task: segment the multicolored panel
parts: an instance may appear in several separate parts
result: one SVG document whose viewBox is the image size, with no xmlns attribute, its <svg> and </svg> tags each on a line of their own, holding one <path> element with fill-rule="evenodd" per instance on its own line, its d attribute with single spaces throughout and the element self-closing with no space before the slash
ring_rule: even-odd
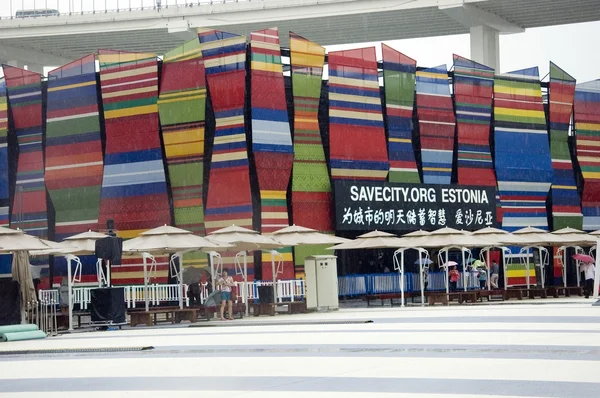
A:
<svg viewBox="0 0 600 398">
<path fill-rule="evenodd" d="M 78 233 L 97 228 L 98 221 L 103 170 L 103 160 L 95 68 L 95 55 L 90 55 L 52 71 L 48 75 L 47 113 L 46 124 L 46 184 L 55 212 L 55 239 L 60 240 Z"/>
<path fill-rule="evenodd" d="M 0 79 L 0 84 L 0 225 L 5 226 L 9 224 L 9 201 L 10 197 L 9 174 L 8 166 L 9 162 L 8 157 L 8 145 L 7 141 L 8 125 L 8 107 L 6 93 L 6 83 L 4 79 Z"/>
<path fill-rule="evenodd" d="M 174 221 L 176 226 L 191 231 L 201 236 L 205 235 L 204 222 L 203 189 L 205 130 L 206 80 L 199 40 L 195 39 L 165 54 L 163 60 L 158 105 L 174 209 Z M 207 256 L 203 254 L 191 254 L 184 255 L 184 267 L 196 267 L 203 268 L 208 266 Z"/>
<path fill-rule="evenodd" d="M 293 101 L 294 105 L 294 156 L 292 182 L 292 214 L 294 223 L 326 233 L 334 233 L 333 218 L 331 212 L 332 201 L 331 186 L 318 120 L 318 113 L 322 84 L 322 78 L 325 55 L 325 49 L 317 44 L 290 32 L 290 55 Z M 304 278 L 304 257 L 311 255 L 332 253 L 325 250 L 328 245 L 318 246 L 310 246 L 294 247 L 296 278 Z"/>
<path fill-rule="evenodd" d="M 251 33 L 251 105 L 252 145 L 261 199 L 261 233 L 269 233 L 289 225 L 289 218 L 287 206 L 287 189 L 291 176 L 293 161 L 293 150 L 287 108 L 278 31 L 276 27 Z M 291 246 L 277 250 L 282 254 L 282 273 L 276 276 L 282 279 L 293 279 L 295 276 Z M 262 279 L 272 280 L 272 257 L 270 253 L 262 252 Z"/>
<path fill-rule="evenodd" d="M 233 224 L 252 229 L 253 208 L 249 176 L 249 167 L 244 116 L 246 77 L 245 67 L 246 57 L 246 37 L 219 31 L 199 29 L 198 32 L 216 124 L 209 179 L 208 195 L 205 210 L 205 225 L 207 233 Z M 233 271 L 235 253 L 222 253 L 224 266 Z M 254 267 L 252 261 L 248 265 L 248 277 L 252 280 L 254 276 Z"/>
<path fill-rule="evenodd" d="M 579 229 L 583 228 L 583 215 L 581 209 L 581 202 L 577 188 L 571 157 L 568 140 L 575 93 L 575 79 L 554 64 L 550 62 L 550 77 L 548 93 L 549 97 L 549 106 L 550 146 L 554 176 L 551 189 L 553 226 L 554 230 L 569 227 Z"/>
<path fill-rule="evenodd" d="M 458 148 L 457 162 L 458 168 L 458 184 L 496 187 L 496 180 L 490 147 L 490 137 L 494 73 L 494 69 L 454 54 L 454 90 L 456 113 Z"/>
<path fill-rule="evenodd" d="M 449 85 L 446 64 L 437 67 L 421 70 L 416 72 L 417 115 L 418 119 L 420 139 L 423 182 L 434 184 L 450 184 L 452 174 L 453 156 L 455 132 L 455 119 L 453 105 Z"/>
<path fill-rule="evenodd" d="M 105 228 L 107 219 L 113 219 L 119 236 L 125 238 L 133 238 L 143 231 L 160 225 L 171 224 L 171 216 L 159 132 L 159 123 L 157 103 L 158 91 L 158 64 L 155 54 L 132 53 L 100 49 L 99 54 L 101 88 L 106 135 L 106 143 L 99 220 L 99 228 Z M 143 283 L 140 266 L 141 258 L 124 259 L 122 266 L 113 268 L 112 280 L 114 284 L 135 283 Z M 132 272 L 137 275 L 132 278 Z"/>
<path fill-rule="evenodd" d="M 40 74 L 5 65 L 3 67 L 12 117 L 19 149 L 15 192 L 11 209 L 10 225 L 14 228 L 19 228 L 33 235 L 46 238 L 48 231 L 46 191 L 44 179 L 43 132 L 42 107 L 42 86 Z"/>
<path fill-rule="evenodd" d="M 386 117 L 388 132 L 388 154 L 390 166 L 389 175 L 389 182 L 410 183 L 421 183 L 415 158 L 413 146 L 413 116 L 415 92 L 415 83 L 416 61 L 382 43 L 384 89 L 386 104 Z"/>
<path fill-rule="evenodd" d="M 585 83 L 577 84 L 574 103 L 574 116 L 576 132 L 576 148 L 577 158 L 584 181 L 582 195 L 583 229 L 588 231 L 600 229 L 600 79 Z"/>
<path fill-rule="evenodd" d="M 502 227 L 509 231 L 529 226 L 547 229 L 546 201 L 553 178 L 553 174 L 545 115 L 538 71 L 538 67 L 497 75 L 494 82 L 495 146 L 495 168 L 501 205 L 503 214 Z"/>
<path fill-rule="evenodd" d="M 9 223 L 9 209 L 10 193 L 8 163 L 8 146 L 7 142 L 8 124 L 8 116 L 6 91 L 6 83 L 4 79 L 0 79 L 0 84 L 0 226 L 7 226 Z M 0 255 L 0 278 L 11 276 L 11 255 Z"/>
<path fill-rule="evenodd" d="M 329 120 L 330 158 L 331 174 L 333 179 L 372 180 L 386 180 L 389 168 L 382 110 L 375 47 L 333 52 L 328 54 L 329 72 Z"/>
</svg>

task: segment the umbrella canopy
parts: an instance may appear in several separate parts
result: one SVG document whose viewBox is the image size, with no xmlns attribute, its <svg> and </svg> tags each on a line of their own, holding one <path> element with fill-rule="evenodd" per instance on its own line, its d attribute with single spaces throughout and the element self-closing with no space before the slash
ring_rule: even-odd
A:
<svg viewBox="0 0 600 398">
<path fill-rule="evenodd" d="M 478 247 L 493 246 L 496 242 L 484 236 L 471 235 L 465 232 L 449 228 L 443 228 L 447 234 L 444 234 L 440 232 L 436 234 L 435 231 L 429 235 L 414 239 L 412 243 L 416 246 L 426 248 L 462 247 Z"/>
<path fill-rule="evenodd" d="M 76 251 L 70 254 L 81 255 L 91 255 L 95 254 L 95 244 L 97 240 L 102 239 L 107 237 L 108 235 L 96 232 L 90 231 L 85 232 L 71 236 L 64 239 L 70 245 L 76 248 Z"/>
<path fill-rule="evenodd" d="M 511 235 L 507 235 L 500 238 L 501 243 L 505 245 L 528 246 L 552 246 L 557 245 L 572 244 L 578 240 L 570 238 L 568 235 L 554 235 L 538 228 L 526 227 L 513 232 Z"/>
<path fill-rule="evenodd" d="M 3 253 L 19 251 L 40 250 L 48 249 L 51 248 L 39 238 L 26 234 L 20 230 L 15 230 L 4 227 L 0 227 L 0 252 Z"/>
<path fill-rule="evenodd" d="M 428 258 L 420 258 L 414 262 L 414 265 L 420 265 L 418 264 L 425 265 L 430 265 L 434 262 L 430 259 Z"/>
<path fill-rule="evenodd" d="M 429 235 L 432 232 L 421 230 L 417 230 L 403 235 L 403 237 L 420 237 Z"/>
<path fill-rule="evenodd" d="M 574 241 L 569 244 L 574 245 L 592 245 L 596 243 L 599 237 L 588 234 L 581 230 L 575 229 L 570 227 L 566 227 L 552 232 L 551 234 L 569 238 Z"/>
<path fill-rule="evenodd" d="M 392 248 L 413 247 L 411 243 L 412 239 L 400 238 L 393 234 L 376 230 L 359 236 L 354 240 L 327 248 L 331 250 L 342 250 L 365 249 Z"/>
<path fill-rule="evenodd" d="M 40 239 L 40 240 L 50 248 L 42 250 L 34 250 L 30 251 L 30 255 L 36 256 L 43 255 L 56 255 L 73 254 L 79 250 L 68 242 L 56 242 Z"/>
<path fill-rule="evenodd" d="M 351 240 L 349 239 L 342 238 L 332 235 L 324 234 L 312 229 L 300 226 L 293 225 L 275 231 L 268 235 L 278 242 L 287 245 L 285 246 L 294 245 L 308 245 L 331 244 L 336 244 L 348 242 Z"/>
<path fill-rule="evenodd" d="M 192 232 L 177 228 L 168 226 L 163 226 L 143 232 L 137 237 L 129 240 L 123 243 L 123 252 L 132 253 L 146 252 L 156 254 L 167 254 L 177 252 L 207 249 L 212 250 L 220 249 L 224 247 L 230 247 L 226 244 L 213 242 L 207 239 L 193 234 Z"/>
<path fill-rule="evenodd" d="M 598 230 L 588 233 L 588 235 L 596 236 L 600 236 L 600 230 Z"/>
<path fill-rule="evenodd" d="M 573 259 L 584 262 L 585 263 L 594 263 L 595 261 L 593 257 L 589 255 L 581 254 L 576 254 L 572 256 Z"/>
<path fill-rule="evenodd" d="M 26 251 L 15 251 L 13 255 L 12 268 L 12 279 L 18 282 L 20 287 L 21 301 L 22 311 L 27 304 L 32 302 L 37 301 L 35 290 L 31 273 L 28 252 Z"/>
<path fill-rule="evenodd" d="M 449 261 L 447 262 L 443 264 L 442 263 L 442 267 L 448 267 L 457 266 L 458 264 L 457 262 L 453 261 Z"/>
<path fill-rule="evenodd" d="M 294 246 L 291 244 L 283 244 L 267 236 L 261 235 L 257 231 L 233 225 L 213 232 L 206 237 L 212 242 L 220 245 L 221 246 L 211 250 L 220 251 L 243 251 L 266 250 L 270 250 L 288 246 Z M 229 245 L 228 247 L 223 245 Z"/>
</svg>

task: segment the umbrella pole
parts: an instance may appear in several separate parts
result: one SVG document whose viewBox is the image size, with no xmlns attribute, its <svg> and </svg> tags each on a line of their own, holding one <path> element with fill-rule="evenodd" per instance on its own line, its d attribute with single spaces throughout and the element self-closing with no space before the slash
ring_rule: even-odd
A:
<svg viewBox="0 0 600 398">
<path fill-rule="evenodd" d="M 446 281 L 446 289 L 447 299 L 449 302 L 449 268 L 448 264 L 449 256 L 448 250 L 446 250 L 445 255 L 446 259 L 445 263 L 446 265 L 445 269 Z"/>
<path fill-rule="evenodd" d="M 107 271 L 106 275 L 107 287 L 111 287 L 112 284 L 111 279 L 111 265 L 110 260 L 107 260 Z"/>
<path fill-rule="evenodd" d="M 208 253 L 210 267 L 211 275 L 211 286 L 214 290 L 215 286 L 215 272 L 213 258 L 213 252 L 209 252 L 211 253 Z"/>
<path fill-rule="evenodd" d="M 425 301 L 424 284 L 424 267 L 423 262 L 421 259 L 421 250 L 419 250 L 419 266 L 421 274 L 419 280 L 420 278 L 421 296 L 421 306 L 425 306 L 424 299 Z M 428 257 L 429 256 L 425 257 L 428 258 Z"/>
<path fill-rule="evenodd" d="M 598 299 L 598 292 L 600 283 L 599 274 L 598 270 L 600 269 L 600 256 L 597 255 L 595 261 L 595 266 L 594 285 L 594 289 L 592 294 L 592 298 L 594 299 Z M 598 241 L 596 245 L 600 245 L 600 241 Z"/>
<path fill-rule="evenodd" d="M 145 307 L 145 311 L 148 312 L 149 310 L 148 286 L 148 282 L 147 261 L 147 256 L 146 258 L 147 253 L 143 253 L 142 255 L 143 259 L 143 263 L 144 283 L 144 293 Z"/>
<path fill-rule="evenodd" d="M 491 289 L 491 275 L 489 271 L 490 269 L 490 250 L 489 248 L 486 252 L 486 267 L 488 270 L 488 291 L 492 290 Z"/>
<path fill-rule="evenodd" d="M 530 272 L 529 253 L 529 248 L 528 246 L 526 251 L 527 255 L 525 258 L 526 258 L 525 262 L 526 268 L 526 277 L 527 289 L 530 289 Z M 535 262 L 534 264 L 534 270 L 535 268 Z"/>
<path fill-rule="evenodd" d="M 466 291 L 467 291 L 467 280 L 466 278 L 467 274 L 467 270 L 465 261 L 465 248 L 461 248 L 461 252 L 463 269 L 463 290 Z"/>
<path fill-rule="evenodd" d="M 507 257 L 505 248 L 503 246 L 502 251 L 502 257 L 504 276 L 503 275 L 504 285 L 504 290 L 507 290 L 508 288 L 508 284 L 507 267 L 506 263 Z M 511 252 L 509 251 L 509 253 L 513 253 Z"/>
<path fill-rule="evenodd" d="M 562 258 L 563 263 L 562 272 L 563 285 L 565 289 L 567 286 L 567 247 L 562 247 L 558 250 L 563 249 Z"/>
<path fill-rule="evenodd" d="M 177 274 L 178 289 L 179 303 L 179 308 L 183 310 L 183 293 L 182 276 L 183 256 L 183 252 L 179 252 L 175 254 L 175 255 L 179 257 L 179 271 Z"/>
<path fill-rule="evenodd" d="M 244 288 L 243 297 L 245 302 L 246 316 L 249 316 L 248 292 L 248 288 L 247 267 L 247 253 L 248 252 L 244 251 L 244 270 L 243 274 L 244 280 Z"/>
<path fill-rule="evenodd" d="M 401 307 L 405 307 L 404 281 L 405 280 L 404 271 L 404 250 L 402 250 L 401 255 L 401 276 L 400 280 L 401 300 Z"/>
<path fill-rule="evenodd" d="M 67 265 L 68 287 L 68 330 L 73 331 L 73 296 L 72 273 L 72 258 L 69 256 L 67 256 Z"/>
<path fill-rule="evenodd" d="M 273 299 L 276 304 L 277 302 L 277 284 L 276 275 L 275 260 L 275 256 L 278 252 L 272 249 L 271 254 L 271 261 L 272 271 L 273 291 Z"/>
<path fill-rule="evenodd" d="M 545 288 L 545 267 L 543 255 L 543 249 L 540 245 L 540 247 L 538 247 L 540 259 L 540 270 L 541 276 L 542 288 Z"/>
</svg>

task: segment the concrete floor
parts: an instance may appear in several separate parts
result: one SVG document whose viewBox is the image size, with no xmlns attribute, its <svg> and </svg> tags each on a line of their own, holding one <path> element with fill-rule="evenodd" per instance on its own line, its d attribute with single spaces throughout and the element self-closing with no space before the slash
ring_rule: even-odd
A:
<svg viewBox="0 0 600 398">
<path fill-rule="evenodd" d="M 0 344 L 0 396 L 104 397 L 109 396 L 279 397 L 465 397 L 600 397 L 600 307 L 591 307 L 591 300 L 571 299 L 525 301 L 516 304 L 393 308 L 346 308 L 332 313 L 252 318 L 225 322 L 215 321 L 156 328 L 141 327 L 118 331 L 74 333 L 35 341 Z M 46 350 L 68 350 L 62 353 Z M 141 351 L 142 346 L 154 348 Z"/>
</svg>

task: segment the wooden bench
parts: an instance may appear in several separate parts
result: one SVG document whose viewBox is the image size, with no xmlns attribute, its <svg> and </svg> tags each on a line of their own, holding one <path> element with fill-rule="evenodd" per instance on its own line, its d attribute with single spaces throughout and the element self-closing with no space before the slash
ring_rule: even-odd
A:
<svg viewBox="0 0 600 398">
<path fill-rule="evenodd" d="M 509 289 L 505 290 L 505 299 L 515 298 L 519 300 L 522 300 L 524 296 L 524 293 L 528 293 L 526 289 Z"/>
<path fill-rule="evenodd" d="M 457 297 L 459 304 L 469 301 L 472 303 L 476 303 L 479 299 L 480 298 L 479 291 L 477 290 L 467 290 L 469 291 L 451 292 L 450 295 L 451 300 L 455 297 Z"/>
<path fill-rule="evenodd" d="M 386 300 L 390 300 L 390 306 L 398 305 L 397 303 L 394 303 L 394 299 L 401 300 L 401 293 L 385 293 L 381 294 L 377 294 L 364 296 L 367 302 L 367 306 L 371 306 L 370 302 L 380 300 L 381 302 L 381 306 L 384 306 Z M 405 292 L 404 295 L 405 299 L 413 296 L 413 292 Z M 403 304 L 401 303 L 401 301 L 399 305 Z"/>
<path fill-rule="evenodd" d="M 566 290 L 567 296 L 575 295 L 582 296 L 583 296 L 583 288 L 581 287 L 573 286 L 569 286 L 571 287 L 567 287 Z"/>
<path fill-rule="evenodd" d="M 216 313 L 217 318 L 220 317 L 220 306 L 211 306 L 207 307 L 203 306 L 196 309 L 199 318 L 205 320 L 210 320 L 214 318 Z M 244 317 L 245 313 L 245 305 L 242 303 L 233 303 L 232 308 L 233 314 L 230 316 L 234 317 L 236 316 L 240 319 Z M 224 310 L 227 311 L 227 305 Z"/>
<path fill-rule="evenodd" d="M 441 303 L 443 305 L 448 305 L 448 296 L 446 292 L 425 292 L 426 295 L 428 303 L 431 306 L 437 303 Z"/>
<path fill-rule="evenodd" d="M 559 298 L 560 295 L 567 297 L 569 296 L 568 289 L 563 286 L 549 286 L 551 287 L 547 287 L 547 294 L 555 298 Z"/>
<path fill-rule="evenodd" d="M 541 298 L 547 298 L 547 290 L 544 288 L 539 288 L 536 287 L 532 288 L 526 289 L 527 294 L 530 299 L 534 299 L 537 295 Z"/>
<path fill-rule="evenodd" d="M 287 302 L 281 303 L 283 305 L 287 305 L 287 313 L 291 315 L 292 314 L 301 314 L 306 313 L 308 312 L 306 302 L 302 301 L 295 302 L 291 301 L 293 302 Z"/>
<path fill-rule="evenodd" d="M 261 315 L 275 316 L 275 309 L 277 305 L 278 304 L 272 303 L 253 303 L 251 305 L 253 316 L 257 317 Z"/>
<path fill-rule="evenodd" d="M 197 311 L 194 309 L 175 309 L 163 308 L 161 309 L 155 309 L 148 311 L 133 311 L 128 313 L 130 317 L 130 326 L 134 327 L 141 324 L 145 324 L 147 326 L 152 326 L 158 323 L 158 318 L 156 317 L 160 314 L 165 314 L 167 322 L 176 323 L 181 323 L 184 319 L 193 323 L 197 322 Z"/>
<path fill-rule="evenodd" d="M 483 290 L 479 290 L 479 296 L 481 301 L 484 297 L 488 300 L 486 301 L 490 301 L 495 297 L 499 297 L 500 300 L 506 300 L 505 290 L 496 289 L 494 290 L 489 290 L 481 289 Z"/>
</svg>

